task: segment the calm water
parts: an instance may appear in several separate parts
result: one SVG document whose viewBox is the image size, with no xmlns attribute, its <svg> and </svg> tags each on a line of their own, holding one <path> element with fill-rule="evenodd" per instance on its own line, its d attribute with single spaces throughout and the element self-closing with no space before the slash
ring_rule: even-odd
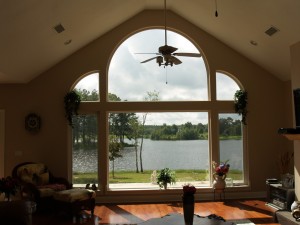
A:
<svg viewBox="0 0 300 225">
<path fill-rule="evenodd" d="M 144 170 L 158 170 L 167 167 L 174 169 L 207 169 L 209 164 L 208 140 L 178 141 L 153 141 L 149 139 L 144 139 L 143 152 L 143 166 Z M 227 140 L 220 142 L 221 155 L 221 159 L 227 160 L 228 158 L 232 169 L 242 169 L 242 153 L 240 152 L 242 141 L 240 140 Z M 97 171 L 97 151 L 95 150 L 86 151 L 80 150 L 75 150 L 73 156 L 73 170 L 77 172 L 90 172 Z M 124 156 L 115 160 L 115 170 L 130 170 L 135 171 L 135 152 L 134 148 L 125 148 L 122 154 Z M 110 161 L 110 170 L 112 167 Z"/>
</svg>

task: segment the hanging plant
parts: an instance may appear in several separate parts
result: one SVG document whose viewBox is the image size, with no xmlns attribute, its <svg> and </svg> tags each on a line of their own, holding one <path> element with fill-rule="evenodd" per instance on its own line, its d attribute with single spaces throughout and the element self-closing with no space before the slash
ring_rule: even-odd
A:
<svg viewBox="0 0 300 225">
<path fill-rule="evenodd" d="M 246 119 L 247 111 L 248 113 L 246 106 L 247 108 L 247 92 L 242 90 L 237 90 L 234 95 L 234 100 L 235 112 L 242 116 L 242 122 L 245 126 L 246 124 Z"/>
<path fill-rule="evenodd" d="M 64 98 L 65 110 L 65 115 L 68 121 L 70 126 L 73 127 L 73 123 L 72 118 L 74 115 L 78 115 L 78 111 L 81 100 L 79 93 L 78 95 L 75 91 L 71 91 L 67 93 Z"/>
</svg>

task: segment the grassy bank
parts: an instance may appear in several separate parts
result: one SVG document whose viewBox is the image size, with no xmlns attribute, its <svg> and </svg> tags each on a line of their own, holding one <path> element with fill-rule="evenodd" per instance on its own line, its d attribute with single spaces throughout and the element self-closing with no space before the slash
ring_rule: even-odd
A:
<svg viewBox="0 0 300 225">
<path fill-rule="evenodd" d="M 151 178 L 152 170 L 148 170 L 141 173 L 137 173 L 134 171 L 115 171 L 115 175 L 113 179 L 112 174 L 113 173 L 109 173 L 109 183 L 149 183 Z M 207 181 L 208 179 L 208 174 L 206 170 L 176 170 L 176 181 L 179 182 Z M 73 183 L 81 184 L 92 183 L 97 183 L 97 173 L 77 173 L 73 175 Z M 237 171 L 231 170 L 227 176 L 234 180 L 238 180 L 242 179 L 242 175 L 241 171 Z"/>
</svg>

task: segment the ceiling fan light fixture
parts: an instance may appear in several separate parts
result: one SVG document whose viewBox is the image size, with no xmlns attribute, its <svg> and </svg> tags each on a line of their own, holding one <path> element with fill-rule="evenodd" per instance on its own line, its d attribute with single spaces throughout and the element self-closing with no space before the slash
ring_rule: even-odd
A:
<svg viewBox="0 0 300 225">
<path fill-rule="evenodd" d="M 159 65 L 160 67 L 163 62 L 163 57 L 162 56 L 158 56 L 156 59 L 156 61 Z"/>
</svg>

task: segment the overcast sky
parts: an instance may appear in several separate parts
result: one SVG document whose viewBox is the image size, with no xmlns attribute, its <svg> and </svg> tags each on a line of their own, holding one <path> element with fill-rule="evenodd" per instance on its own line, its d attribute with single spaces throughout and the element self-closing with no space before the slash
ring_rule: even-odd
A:
<svg viewBox="0 0 300 225">
<path fill-rule="evenodd" d="M 155 57 L 159 47 L 165 44 L 164 35 L 164 30 L 158 29 L 154 29 L 140 32 L 132 36 L 123 42 L 116 51 L 111 61 L 108 77 L 108 91 L 120 97 L 122 101 L 141 101 L 147 96 L 147 92 L 159 91 L 159 97 L 161 101 L 200 100 L 208 100 L 207 79 L 207 74 L 205 65 L 202 56 L 201 58 L 176 56 L 182 61 L 182 64 L 164 67 L 157 64 L 155 59 L 146 63 L 139 63 L 150 58 Z M 185 115 L 178 113 L 170 113 L 166 114 L 156 113 L 151 113 L 148 117 L 147 121 L 154 121 L 158 124 L 167 123 L 184 123 L 183 118 L 189 118 L 189 121 L 195 123 L 208 123 L 207 113 L 185 113 Z M 172 31 L 167 31 L 167 44 L 179 49 L 175 52 L 179 52 L 199 53 L 199 50 L 188 40 L 184 37 Z M 218 96 L 219 100 L 224 99 L 233 100 L 233 94 L 232 90 L 238 89 L 237 84 L 229 77 L 219 74 L 217 77 Z M 98 89 L 99 85 L 97 75 L 91 75 L 79 82 L 76 87 L 89 90 Z M 152 54 L 135 54 L 137 53 L 154 53 Z"/>
</svg>

